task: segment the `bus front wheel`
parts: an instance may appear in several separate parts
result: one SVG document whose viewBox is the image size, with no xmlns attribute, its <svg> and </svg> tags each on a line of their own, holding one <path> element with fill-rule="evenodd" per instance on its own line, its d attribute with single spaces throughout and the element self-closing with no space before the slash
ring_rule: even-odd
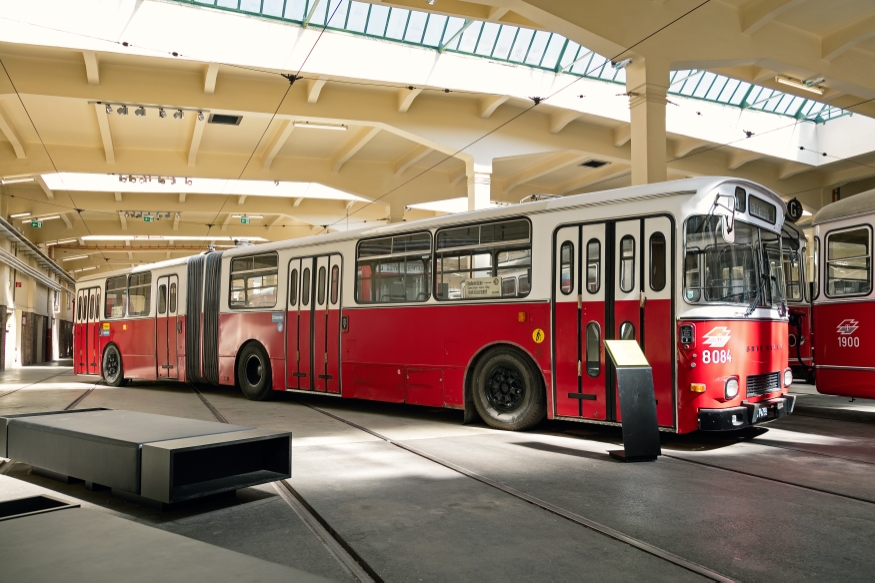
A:
<svg viewBox="0 0 875 583">
<path fill-rule="evenodd" d="M 240 388 L 247 399 L 259 401 L 268 399 L 272 394 L 271 371 L 270 362 L 264 350 L 258 344 L 250 343 L 242 350 L 238 362 L 237 375 Z"/>
<path fill-rule="evenodd" d="M 123 370 L 122 359 L 118 348 L 114 345 L 109 345 L 104 352 L 102 366 L 103 378 L 107 385 L 115 387 L 119 387 L 125 384 Z"/>
<path fill-rule="evenodd" d="M 505 430 L 524 430 L 536 426 L 546 416 L 546 407 L 544 390 L 533 365 L 514 350 L 507 348 L 498 348 L 492 350 L 479 360 L 473 372 L 472 396 L 478 413 L 490 426 Z"/>
</svg>

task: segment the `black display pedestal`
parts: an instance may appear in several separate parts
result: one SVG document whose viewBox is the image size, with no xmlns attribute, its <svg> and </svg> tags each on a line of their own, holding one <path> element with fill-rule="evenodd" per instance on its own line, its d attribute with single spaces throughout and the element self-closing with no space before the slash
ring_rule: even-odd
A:
<svg viewBox="0 0 875 583">
<path fill-rule="evenodd" d="M 616 371 L 622 417 L 622 427 L 624 450 L 609 451 L 611 457 L 626 462 L 655 461 L 661 452 L 652 374 L 652 369 L 648 366 L 617 366 Z"/>
</svg>

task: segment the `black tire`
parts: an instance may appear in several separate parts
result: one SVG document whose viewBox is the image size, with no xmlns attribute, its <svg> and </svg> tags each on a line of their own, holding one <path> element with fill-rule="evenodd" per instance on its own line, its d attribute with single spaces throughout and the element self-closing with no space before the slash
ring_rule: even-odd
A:
<svg viewBox="0 0 875 583">
<path fill-rule="evenodd" d="M 104 351 L 102 363 L 102 375 L 105 382 L 108 386 L 119 387 L 125 384 L 125 380 L 123 372 L 123 367 L 122 358 L 118 349 L 115 345 L 109 345 Z"/>
<path fill-rule="evenodd" d="M 269 359 L 261 346 L 255 343 L 250 343 L 243 349 L 238 360 L 237 373 L 238 383 L 246 399 L 258 401 L 269 399 L 272 395 L 271 368 Z"/>
<path fill-rule="evenodd" d="M 486 353 L 476 364 L 472 377 L 472 394 L 474 403 L 478 413 L 487 424 L 498 429 L 518 431 L 532 428 L 544 419 L 546 415 L 545 392 L 539 374 L 530 361 L 515 350 L 508 348 L 495 348 Z"/>
</svg>

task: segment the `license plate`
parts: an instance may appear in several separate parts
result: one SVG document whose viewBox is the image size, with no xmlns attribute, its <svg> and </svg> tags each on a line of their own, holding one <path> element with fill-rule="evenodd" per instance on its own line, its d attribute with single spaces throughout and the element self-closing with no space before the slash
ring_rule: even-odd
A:
<svg viewBox="0 0 875 583">
<path fill-rule="evenodd" d="M 767 407 L 761 407 L 756 410 L 756 418 L 757 420 L 761 419 L 766 418 L 768 417 L 769 411 Z"/>
</svg>

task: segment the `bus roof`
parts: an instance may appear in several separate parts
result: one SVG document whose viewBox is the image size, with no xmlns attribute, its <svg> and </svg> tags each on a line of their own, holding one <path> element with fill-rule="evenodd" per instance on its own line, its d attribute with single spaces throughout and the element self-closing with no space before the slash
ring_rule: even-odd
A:
<svg viewBox="0 0 875 583">
<path fill-rule="evenodd" d="M 369 237 L 384 236 L 420 229 L 429 229 L 476 221 L 493 220 L 525 214 L 535 214 L 579 207 L 604 205 L 687 193 L 695 198 L 704 198 L 720 185 L 728 183 L 754 189 L 759 193 L 770 197 L 786 214 L 786 205 L 776 193 L 761 185 L 747 180 L 730 177 L 697 177 L 691 178 L 587 193 L 540 201 L 491 208 L 401 223 L 385 224 L 353 230 L 243 246 L 224 250 L 225 255 L 234 256 L 314 245 L 322 245 Z M 102 274 L 95 274 L 78 281 L 82 282 L 105 278 L 127 273 L 133 273 L 184 264 L 189 258 L 180 258 Z"/>
<path fill-rule="evenodd" d="M 863 215 L 875 212 L 875 189 L 863 192 L 827 205 L 817 212 L 813 220 L 813 225 L 817 225 L 821 224 Z"/>
</svg>

